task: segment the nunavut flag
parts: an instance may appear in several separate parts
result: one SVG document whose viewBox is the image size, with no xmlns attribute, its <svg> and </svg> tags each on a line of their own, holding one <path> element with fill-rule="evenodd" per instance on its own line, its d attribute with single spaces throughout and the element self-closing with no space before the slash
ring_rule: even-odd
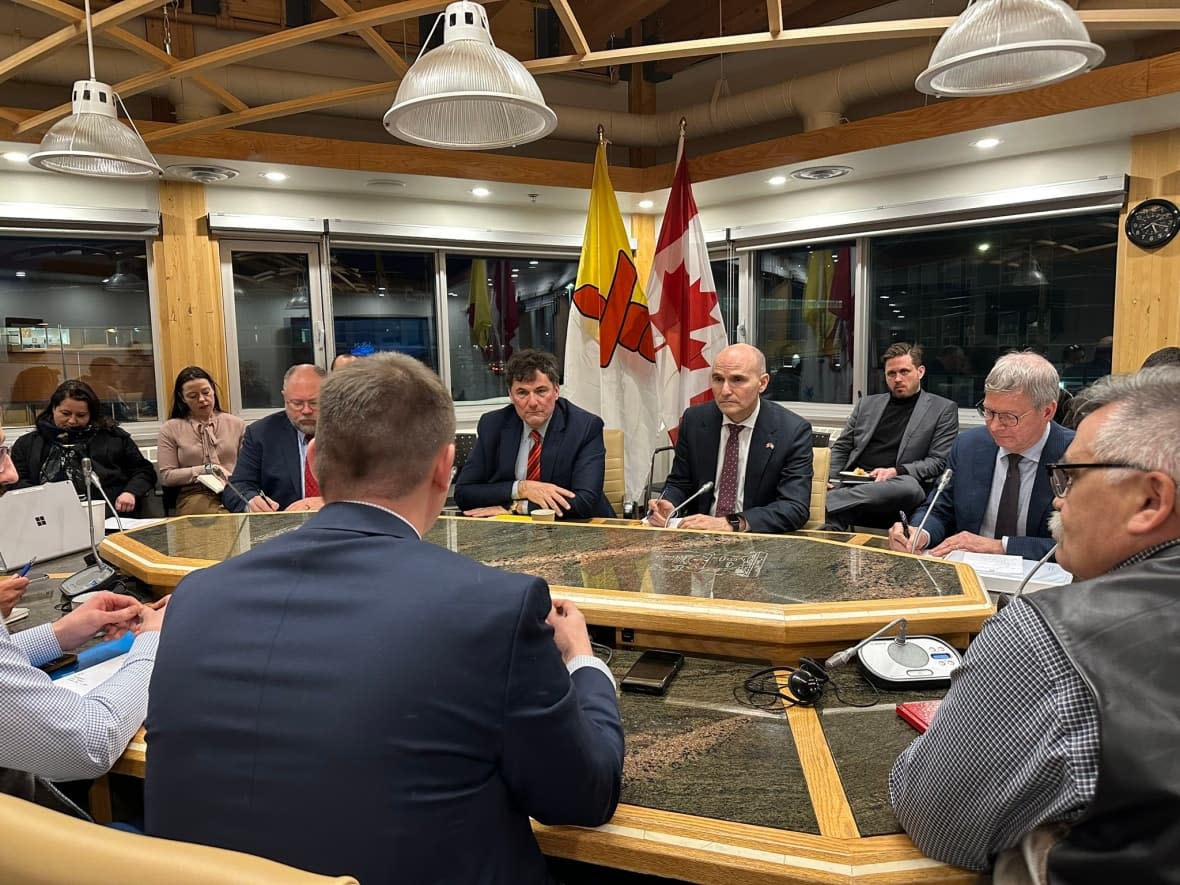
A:
<svg viewBox="0 0 1180 885">
<path fill-rule="evenodd" d="M 728 344 L 710 264 L 703 230 L 691 188 L 682 140 L 670 195 L 658 240 L 648 287 L 652 323 L 654 327 L 660 398 L 661 431 L 667 434 L 667 440 L 661 437 L 661 444 L 675 443 L 681 416 L 687 407 L 712 401 L 711 368 L 714 359 Z"/>
<path fill-rule="evenodd" d="M 607 169 L 605 144 L 598 144 L 587 221 L 568 324 L 565 363 L 565 395 L 577 405 L 601 417 L 606 427 L 623 429 L 625 441 L 625 486 L 627 500 L 641 501 L 650 458 L 658 432 L 658 410 L 654 342 L 647 303 L 631 253 L 631 249 Z"/>
</svg>

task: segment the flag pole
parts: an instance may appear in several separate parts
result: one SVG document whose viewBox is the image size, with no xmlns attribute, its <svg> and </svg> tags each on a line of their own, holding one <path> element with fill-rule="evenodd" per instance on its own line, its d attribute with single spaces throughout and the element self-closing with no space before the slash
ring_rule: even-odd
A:
<svg viewBox="0 0 1180 885">
<path fill-rule="evenodd" d="M 687 121 L 686 117 L 682 116 L 679 122 L 679 135 L 677 151 L 674 168 L 678 167 L 684 152 L 687 125 Z"/>
</svg>

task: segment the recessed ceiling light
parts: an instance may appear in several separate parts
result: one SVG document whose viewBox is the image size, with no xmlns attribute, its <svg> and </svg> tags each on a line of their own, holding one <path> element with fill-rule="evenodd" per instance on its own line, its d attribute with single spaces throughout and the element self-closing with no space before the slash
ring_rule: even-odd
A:
<svg viewBox="0 0 1180 885">
<path fill-rule="evenodd" d="M 478 186 L 471 189 L 469 193 L 478 198 L 485 198 L 491 195 L 491 191 L 487 187 Z"/>
<path fill-rule="evenodd" d="M 646 199 L 639 201 L 637 205 L 641 209 L 650 209 L 654 207 L 654 201 L 649 199 Z"/>
<path fill-rule="evenodd" d="M 373 189 L 390 190 L 405 189 L 406 183 L 402 180 L 387 178 L 370 179 L 366 182 L 366 186 Z"/>
<path fill-rule="evenodd" d="M 776 175 L 767 180 L 767 183 L 773 186 L 780 186 L 785 184 L 787 180 L 786 176 L 782 175 Z"/>
<path fill-rule="evenodd" d="M 276 170 L 272 170 L 260 174 L 262 178 L 272 182 L 281 182 L 287 180 L 288 176 L 287 174 Z"/>
<path fill-rule="evenodd" d="M 808 167 L 791 172 L 791 177 L 799 180 L 818 181 L 823 181 L 845 176 L 853 171 L 852 167 L 837 165 Z"/>
<path fill-rule="evenodd" d="M 529 260 L 528 265 L 534 267 L 539 266 L 539 260 Z"/>
<path fill-rule="evenodd" d="M 27 271 L 19 270 L 14 273 L 17 278 L 25 278 L 27 275 Z"/>
<path fill-rule="evenodd" d="M 984 253 L 990 250 L 991 246 L 989 242 L 982 242 L 977 245 L 977 251 Z"/>
<path fill-rule="evenodd" d="M 2 154 L 4 160 L 15 163 L 24 163 L 28 161 L 28 156 L 26 153 L 15 151 L 9 151 Z"/>
<path fill-rule="evenodd" d="M 987 150 L 992 149 L 1003 143 L 1002 139 L 995 137 L 986 137 L 970 143 L 972 147 L 982 150 Z"/>
</svg>

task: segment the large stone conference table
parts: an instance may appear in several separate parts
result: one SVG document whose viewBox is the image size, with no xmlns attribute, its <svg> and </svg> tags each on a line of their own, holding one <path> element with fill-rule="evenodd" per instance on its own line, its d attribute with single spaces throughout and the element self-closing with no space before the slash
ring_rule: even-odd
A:
<svg viewBox="0 0 1180 885">
<path fill-rule="evenodd" d="M 658 530 L 614 521 L 574 524 L 441 517 L 425 539 L 496 567 L 545 577 L 556 595 L 574 600 L 592 624 L 615 627 L 621 643 L 793 663 L 801 654 L 824 655 L 858 641 L 896 617 L 906 617 L 911 634 L 936 634 L 961 648 L 995 609 L 970 566 L 841 542 L 868 538 L 850 535 L 767 535 Z M 299 527 L 311 516 L 303 512 L 178 518 L 104 539 L 102 556 L 160 592 L 169 592 L 185 575 L 244 552 L 267 539 Z"/>
</svg>

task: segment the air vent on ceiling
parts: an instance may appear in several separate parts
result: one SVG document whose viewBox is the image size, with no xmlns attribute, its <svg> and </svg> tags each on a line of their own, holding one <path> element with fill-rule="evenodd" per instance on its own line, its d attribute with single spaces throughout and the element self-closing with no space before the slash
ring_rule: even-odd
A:
<svg viewBox="0 0 1180 885">
<path fill-rule="evenodd" d="M 792 172 L 791 177 L 799 180 L 820 181 L 828 180 L 844 176 L 852 172 L 852 168 L 847 166 L 834 165 L 830 166 L 819 166 L 803 168 Z"/>
<path fill-rule="evenodd" d="M 168 178 L 190 180 L 205 184 L 217 183 L 233 179 L 239 175 L 238 170 L 224 166 L 202 164 L 204 165 L 171 165 L 165 168 L 165 174 Z"/>
</svg>

